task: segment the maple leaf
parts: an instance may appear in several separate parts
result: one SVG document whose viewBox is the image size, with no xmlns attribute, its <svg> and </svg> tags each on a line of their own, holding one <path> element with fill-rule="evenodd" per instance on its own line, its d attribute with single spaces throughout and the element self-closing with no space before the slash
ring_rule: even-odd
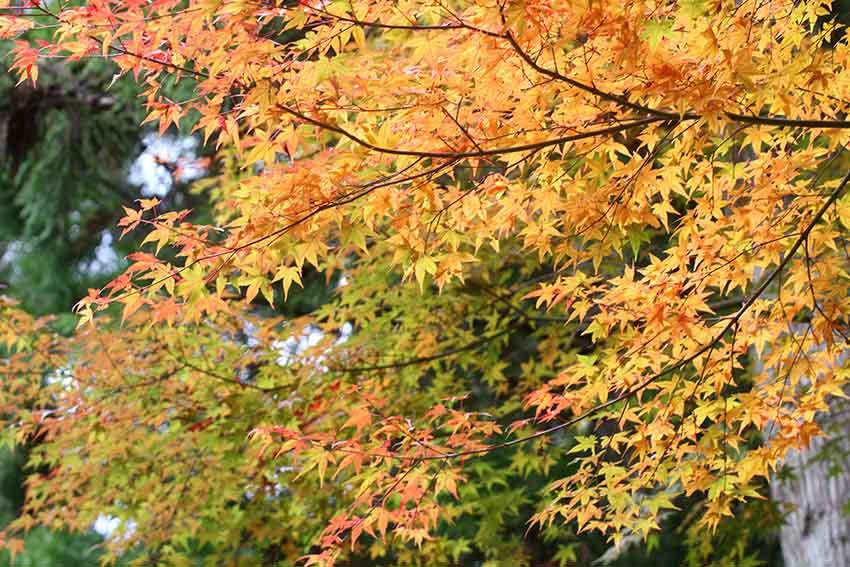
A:
<svg viewBox="0 0 850 567">
<path fill-rule="evenodd" d="M 343 427 L 354 427 L 358 433 L 372 424 L 372 415 L 368 408 L 364 406 L 360 406 L 352 409 L 348 419 L 343 425 Z"/>
</svg>

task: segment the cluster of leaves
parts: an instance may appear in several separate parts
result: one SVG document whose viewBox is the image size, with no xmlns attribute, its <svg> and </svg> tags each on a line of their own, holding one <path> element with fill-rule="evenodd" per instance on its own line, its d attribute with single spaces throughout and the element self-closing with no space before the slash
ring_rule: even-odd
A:
<svg viewBox="0 0 850 567">
<path fill-rule="evenodd" d="M 33 481 L 19 529 L 41 524 L 83 528 L 104 510 L 132 525 L 110 543 L 116 553 L 139 542 L 164 561 L 205 545 L 231 551 L 242 565 L 307 555 L 307 563 L 325 564 L 366 553 L 408 563 L 446 564 L 472 551 L 526 561 L 534 550 L 503 534 L 522 505 L 532 508 L 531 530 L 565 540 L 556 560 L 571 561 L 570 529 L 598 531 L 614 540 L 649 534 L 680 498 L 699 496 L 704 502 L 698 525 L 711 528 L 755 497 L 785 454 L 821 433 L 815 417 L 848 382 L 843 358 L 850 306 L 846 240 L 850 217 L 847 99 L 850 46 L 835 25 L 824 21 L 829 2 L 669 1 L 614 2 L 371 0 L 283 3 L 248 0 L 101 0 L 77 6 L 32 2 L 6 18 L 7 34 L 45 25 L 56 31 L 49 43 L 19 42 L 15 66 L 24 81 L 36 79 L 43 58 L 104 56 L 140 80 L 152 119 L 164 129 L 186 117 L 221 149 L 221 176 L 206 184 L 218 207 L 213 223 L 145 199 L 119 222 L 125 231 L 143 230 L 152 251 L 136 251 L 126 272 L 80 301 L 81 329 L 65 342 L 10 315 L 3 408 L 16 435 L 43 440 L 30 460 L 52 472 Z M 334 301 L 312 314 L 287 320 L 258 315 L 259 298 L 278 308 L 311 269 L 339 282 Z M 478 533 L 448 535 L 463 516 L 480 517 Z M 121 322 L 96 315 L 113 305 L 123 306 Z M 191 85 L 192 97 L 172 99 L 174 83 Z M 752 351 L 763 358 L 759 372 L 746 371 Z"/>
</svg>

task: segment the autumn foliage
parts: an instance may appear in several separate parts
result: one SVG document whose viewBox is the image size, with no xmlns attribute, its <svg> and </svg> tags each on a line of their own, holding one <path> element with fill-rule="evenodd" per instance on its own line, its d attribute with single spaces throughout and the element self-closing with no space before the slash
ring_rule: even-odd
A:
<svg viewBox="0 0 850 567">
<path fill-rule="evenodd" d="M 483 502 L 496 497 L 531 507 L 529 532 L 571 527 L 602 532 L 616 542 L 629 533 L 648 534 L 682 494 L 702 497 L 701 523 L 713 528 L 741 502 L 763 495 L 765 481 L 787 453 L 821 433 L 814 418 L 849 381 L 843 357 L 850 309 L 848 164 L 850 49 L 842 30 L 826 19 L 830 2 L 744 1 L 367 0 L 280 2 L 249 0 L 99 0 L 67 4 L 33 1 L 4 10 L 2 33 L 18 36 L 16 68 L 22 81 L 36 80 L 41 58 L 107 57 L 142 84 L 151 122 L 196 131 L 218 149 L 215 176 L 198 184 L 217 205 L 215 225 L 196 224 L 190 211 L 163 210 L 155 198 L 128 207 L 120 226 L 147 236 L 123 275 L 79 302 L 80 328 L 68 339 L 6 304 L 0 326 L 6 346 L 2 405 L 9 433 L 34 443 L 32 465 L 48 472 L 33 478 L 19 530 L 38 524 L 84 529 L 105 512 L 135 527 L 109 542 L 116 554 L 140 543 L 162 562 L 174 562 L 190 541 L 235 553 L 249 541 L 278 557 L 328 565 L 352 552 L 436 565 L 458 560 L 468 542 L 447 528 L 464 516 L 482 519 L 496 535 L 506 524 Z M 308 315 L 284 318 L 279 313 L 307 272 L 323 272 L 335 299 Z M 545 478 L 545 489 L 521 491 L 519 478 Z M 173 87 L 186 83 L 194 95 L 178 101 Z M 27 39 L 42 28 L 51 30 L 51 41 Z"/>
</svg>

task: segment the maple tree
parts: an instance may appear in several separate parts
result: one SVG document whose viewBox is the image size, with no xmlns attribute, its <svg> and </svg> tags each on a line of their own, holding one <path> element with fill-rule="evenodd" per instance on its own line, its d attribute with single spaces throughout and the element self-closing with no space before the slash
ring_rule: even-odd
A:
<svg viewBox="0 0 850 567">
<path fill-rule="evenodd" d="M 164 210 L 156 199 L 142 199 L 119 223 L 126 232 L 144 230 L 149 249 L 131 254 L 128 271 L 78 303 L 81 327 L 70 340 L 55 336 L 46 324 L 5 305 L 3 410 L 10 434 L 41 440 L 30 461 L 51 471 L 33 479 L 18 530 L 40 523 L 82 529 L 105 511 L 126 521 L 124 534 L 110 541 L 114 554 L 141 542 L 167 563 L 195 544 L 238 551 L 246 538 L 265 543 L 273 559 L 305 557 L 308 564 L 330 564 L 350 553 L 395 554 L 401 562 L 445 563 L 466 553 L 467 538 L 432 536 L 461 517 L 494 515 L 493 501 L 534 507 L 530 530 L 594 529 L 619 542 L 628 534 L 648 535 L 682 494 L 703 496 L 702 525 L 713 529 L 741 503 L 762 496 L 764 482 L 786 454 L 821 433 L 814 418 L 847 383 L 848 252 L 848 45 L 842 28 L 824 19 L 830 2 L 755 1 L 615 2 L 368 0 L 284 3 L 249 0 L 93 0 L 80 5 L 33 1 L 4 9 L 3 33 L 17 36 L 15 68 L 23 81 L 37 81 L 40 59 L 107 57 L 142 86 L 151 121 L 196 130 L 219 148 L 218 176 L 197 186 L 216 202 L 216 222 L 199 225 L 190 211 Z M 285 318 L 262 311 L 262 299 L 278 310 L 310 268 L 337 282 L 334 300 L 305 316 Z M 545 477 L 547 486 L 524 492 L 506 478 Z M 174 98 L 177 84 L 190 84 L 192 96 Z M 758 371 L 747 364 L 754 352 L 763 359 Z M 26 40 L 47 29 L 51 39 Z"/>
</svg>

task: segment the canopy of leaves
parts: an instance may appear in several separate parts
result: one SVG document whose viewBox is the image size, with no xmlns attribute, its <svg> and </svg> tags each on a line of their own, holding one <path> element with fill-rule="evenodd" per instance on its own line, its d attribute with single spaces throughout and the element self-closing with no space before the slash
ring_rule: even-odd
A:
<svg viewBox="0 0 850 567">
<path fill-rule="evenodd" d="M 241 564 L 266 564 L 305 556 L 308 565 L 381 558 L 399 564 L 450 564 L 471 556 L 514 564 L 539 560 L 515 520 L 531 513 L 529 532 L 561 543 L 553 562 L 573 561 L 572 530 L 599 532 L 615 541 L 648 535 L 685 497 L 702 499 L 697 526 L 711 528 L 762 494 L 765 480 L 788 452 L 821 433 L 814 417 L 845 387 L 850 279 L 846 238 L 850 220 L 847 96 L 850 85 L 850 45 L 828 16 L 829 2 L 667 1 L 618 2 L 369 0 L 285 3 L 232 0 L 102 0 L 79 6 L 30 3 L 3 19 L 10 36 L 40 26 L 55 30 L 49 42 L 18 41 L 14 66 L 24 83 L 36 81 L 41 61 L 105 56 L 141 83 L 150 116 L 163 130 L 186 119 L 220 148 L 220 176 L 199 185 L 217 204 L 213 223 L 149 198 L 141 201 L 118 222 L 125 232 L 141 231 L 149 248 L 132 254 L 127 271 L 78 303 L 81 325 L 75 337 L 64 340 L 8 303 L 0 334 L 8 349 L 3 407 L 10 433 L 43 440 L 30 463 L 52 471 L 33 480 L 18 529 L 44 524 L 82 529 L 104 510 L 124 521 L 125 530 L 111 541 L 113 555 L 141 543 L 160 561 L 174 563 L 194 549 L 215 549 Z M 283 318 L 255 305 L 264 300 L 279 311 L 310 269 L 337 283 L 333 301 L 303 316 Z M 189 85 L 191 96 L 172 98 L 175 83 Z M 757 372 L 746 364 L 752 352 L 764 359 Z M 104 313 L 112 304 L 123 307 L 120 321 Z"/>
</svg>

